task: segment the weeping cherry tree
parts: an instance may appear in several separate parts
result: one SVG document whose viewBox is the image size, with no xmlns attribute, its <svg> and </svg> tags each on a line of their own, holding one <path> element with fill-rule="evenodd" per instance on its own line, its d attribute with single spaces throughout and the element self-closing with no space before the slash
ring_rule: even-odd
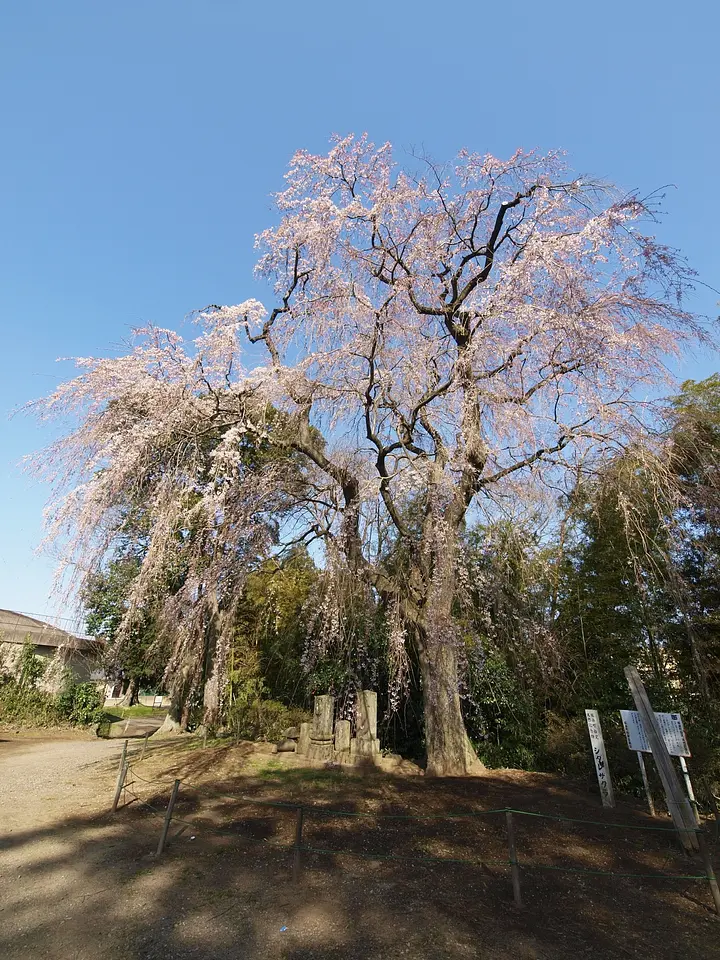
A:
<svg viewBox="0 0 720 960">
<path fill-rule="evenodd" d="M 404 673 L 411 648 L 421 668 L 428 773 L 456 776 L 481 770 L 462 721 L 460 689 L 467 639 L 459 635 L 453 612 L 464 589 L 461 536 L 468 518 L 496 517 L 505 502 L 534 502 L 620 449 L 643 442 L 648 399 L 667 378 L 665 360 L 688 338 L 703 334 L 682 301 L 692 277 L 681 258 L 642 231 L 653 218 L 652 203 L 570 176 L 559 156 L 517 152 L 507 161 L 463 152 L 447 168 L 413 158 L 411 172 L 396 165 L 390 148 L 351 136 L 333 141 L 328 155 L 295 154 L 277 201 L 278 222 L 258 236 L 258 275 L 273 284 L 274 300 L 204 308 L 198 313 L 199 335 L 190 345 L 169 331 L 146 329 L 126 358 L 79 361 L 82 372 L 39 405 L 43 415 L 77 413 L 79 425 L 44 456 L 58 485 L 50 536 L 60 536 L 81 575 L 93 569 L 117 534 L 116 513 L 129 488 L 141 498 L 153 522 L 133 602 L 139 605 L 171 554 L 184 549 L 188 574 L 182 591 L 168 601 L 168 617 L 180 625 L 181 638 L 170 672 L 208 652 L 198 641 L 196 614 L 200 600 L 220 608 L 229 603 L 251 555 L 316 540 L 322 545 L 328 577 L 354 582 L 383 603 L 389 617 L 389 657 L 396 677 Z M 402 545 L 406 560 L 401 569 L 387 564 L 388 544 Z M 247 467 L 247 445 L 278 451 Z M 342 634 L 343 611 L 333 621 Z"/>
</svg>

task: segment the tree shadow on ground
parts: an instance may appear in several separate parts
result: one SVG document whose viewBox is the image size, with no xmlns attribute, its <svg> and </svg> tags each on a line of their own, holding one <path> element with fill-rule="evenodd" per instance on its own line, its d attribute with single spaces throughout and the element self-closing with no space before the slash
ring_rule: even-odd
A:
<svg viewBox="0 0 720 960">
<path fill-rule="evenodd" d="M 564 960 L 587 957 L 715 958 L 718 927 L 704 883 L 566 873 L 544 867 L 641 873 L 699 873 L 697 862 L 682 858 L 672 835 L 516 816 L 517 843 L 522 867 L 523 910 L 512 904 L 504 815 L 461 816 L 507 806 L 605 822 L 620 820 L 644 826 L 650 821 L 628 806 L 607 817 L 593 803 L 552 778 L 528 778 L 516 784 L 502 775 L 475 780 L 437 781 L 381 775 L 360 777 L 333 770 L 267 769 L 258 776 L 182 785 L 166 853 L 154 857 L 171 781 L 178 765 L 209 772 L 210 751 L 185 756 L 166 749 L 162 782 L 148 783 L 131 774 L 125 805 L 114 815 L 81 816 L 1 838 L 0 955 L 8 960 L 47 956 L 58 960 L 151 960 L 157 958 L 324 960 L 386 958 L 538 958 Z M 299 884 L 291 880 L 297 803 L 305 806 L 303 868 Z"/>
</svg>

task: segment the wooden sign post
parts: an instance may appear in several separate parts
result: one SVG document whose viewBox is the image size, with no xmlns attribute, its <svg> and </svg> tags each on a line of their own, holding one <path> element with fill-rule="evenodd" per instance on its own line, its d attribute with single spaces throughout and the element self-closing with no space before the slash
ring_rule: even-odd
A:
<svg viewBox="0 0 720 960">
<path fill-rule="evenodd" d="M 662 782 L 670 812 L 684 849 L 689 852 L 699 851 L 695 814 L 690 802 L 683 791 L 674 768 L 656 716 L 653 710 L 641 679 L 636 668 L 628 665 L 624 671 L 647 737 Z"/>
<path fill-rule="evenodd" d="M 655 712 L 655 717 L 669 755 L 678 757 L 687 788 L 687 794 L 693 808 L 696 825 L 700 826 L 697 805 L 685 758 L 691 756 L 680 713 Z M 620 713 L 629 749 L 636 750 L 652 816 L 655 815 L 643 758 L 643 752 L 652 752 L 639 712 L 621 709 Z"/>
<path fill-rule="evenodd" d="M 649 781 L 642 751 L 636 751 L 642 778 L 650 813 L 652 817 L 656 816 L 653 798 L 650 788 Z"/>
<path fill-rule="evenodd" d="M 688 797 L 692 805 L 696 824 L 700 827 L 700 819 L 698 811 L 698 807 L 690 777 L 686 761 L 684 755 L 680 755 L 679 759 L 686 785 Z"/>
<path fill-rule="evenodd" d="M 614 795 L 598 712 L 596 710 L 586 709 L 586 718 L 601 796 L 603 806 L 609 808 L 615 808 Z"/>
</svg>

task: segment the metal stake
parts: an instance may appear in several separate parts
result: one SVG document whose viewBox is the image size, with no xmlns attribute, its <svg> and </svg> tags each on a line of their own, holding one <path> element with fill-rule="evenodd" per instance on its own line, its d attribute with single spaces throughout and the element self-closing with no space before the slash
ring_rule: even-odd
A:
<svg viewBox="0 0 720 960">
<path fill-rule="evenodd" d="M 698 811 L 698 805 L 695 797 L 686 762 L 685 757 L 680 756 L 679 759 L 685 782 L 688 796 L 692 806 L 697 825 L 700 826 L 700 819 Z"/>
<path fill-rule="evenodd" d="M 112 814 L 116 812 L 120 797 L 122 791 L 129 767 L 128 762 L 123 762 L 119 773 L 116 786 L 116 790 L 111 810 Z"/>
</svg>

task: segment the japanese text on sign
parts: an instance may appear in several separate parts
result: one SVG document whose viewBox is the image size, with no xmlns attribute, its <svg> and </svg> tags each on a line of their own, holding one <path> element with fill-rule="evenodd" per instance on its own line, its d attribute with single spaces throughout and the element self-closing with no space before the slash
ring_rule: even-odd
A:
<svg viewBox="0 0 720 960">
<path fill-rule="evenodd" d="M 680 713 L 655 713 L 663 739 L 670 755 L 687 757 L 691 756 L 687 742 Z M 640 715 L 637 711 L 620 710 L 628 746 L 631 750 L 652 753 L 650 746 Z"/>
<path fill-rule="evenodd" d="M 603 806 L 608 807 L 615 807 L 614 796 L 599 718 L 598 711 L 586 709 L 586 717 L 593 755 Z"/>
</svg>

